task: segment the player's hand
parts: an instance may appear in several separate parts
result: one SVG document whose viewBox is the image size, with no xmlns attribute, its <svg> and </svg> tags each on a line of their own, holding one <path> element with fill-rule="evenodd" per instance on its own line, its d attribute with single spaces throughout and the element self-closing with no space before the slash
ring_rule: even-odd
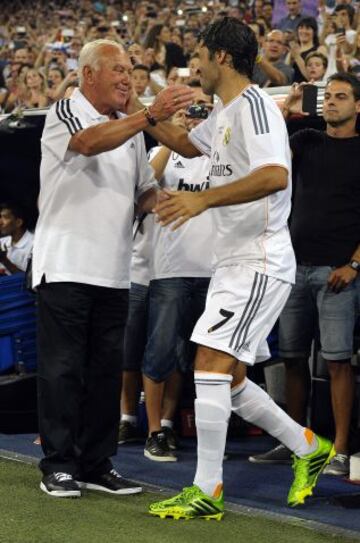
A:
<svg viewBox="0 0 360 543">
<path fill-rule="evenodd" d="M 345 288 L 353 281 L 357 278 L 357 271 L 353 269 L 348 265 L 347 265 L 337 268 L 331 272 L 328 278 L 328 285 L 329 289 L 337 293 L 340 292 Z"/>
<path fill-rule="evenodd" d="M 194 94 L 192 88 L 182 85 L 173 85 L 166 88 L 157 95 L 153 103 L 149 108 L 151 115 L 155 120 L 160 121 L 166 120 L 179 110 L 184 109 L 188 109 L 186 108 L 194 102 Z"/>
<path fill-rule="evenodd" d="M 166 226 L 171 223 L 174 223 L 171 228 L 173 231 L 177 229 L 191 218 L 198 215 L 207 209 L 206 198 L 205 192 L 169 191 L 171 190 L 164 189 L 164 193 L 168 195 L 168 199 L 157 204 L 153 212 L 157 215 L 156 219 L 162 226 Z"/>
</svg>

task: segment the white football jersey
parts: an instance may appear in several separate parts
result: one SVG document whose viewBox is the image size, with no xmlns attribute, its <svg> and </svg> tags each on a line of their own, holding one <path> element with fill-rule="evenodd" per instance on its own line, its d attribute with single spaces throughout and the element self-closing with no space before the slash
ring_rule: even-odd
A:
<svg viewBox="0 0 360 543">
<path fill-rule="evenodd" d="M 153 265 L 153 279 L 158 279 L 176 277 L 210 277 L 212 272 L 213 252 L 213 210 L 208 210 L 184 224 L 177 231 L 172 231 L 170 227 L 163 227 L 155 222 L 153 241 L 154 246 Z M 205 156 L 189 159 L 172 152 L 165 169 L 164 175 L 159 184 L 164 188 L 179 191 L 183 190 L 196 192 L 209 189 L 209 159 Z M 156 155 L 160 147 L 153 148 L 149 156 L 150 160 Z"/>
<path fill-rule="evenodd" d="M 144 286 L 148 286 L 152 276 L 153 237 L 154 215 L 152 214 L 147 214 L 135 219 L 133 226 L 133 246 L 131 264 L 131 283 L 136 283 Z"/>
<path fill-rule="evenodd" d="M 210 158 L 210 188 L 224 185 L 241 179 L 258 169 L 268 166 L 276 165 L 284 167 L 288 172 L 288 185 L 286 189 L 252 202 L 214 208 L 216 238 L 214 250 L 216 267 L 238 264 L 245 264 L 256 271 L 290 282 L 295 282 L 295 259 L 287 223 L 291 206 L 291 156 L 286 126 L 279 108 L 270 96 L 255 85 L 250 85 L 243 92 L 224 107 L 219 101 L 209 118 L 192 130 L 189 137 L 195 146 Z"/>
</svg>

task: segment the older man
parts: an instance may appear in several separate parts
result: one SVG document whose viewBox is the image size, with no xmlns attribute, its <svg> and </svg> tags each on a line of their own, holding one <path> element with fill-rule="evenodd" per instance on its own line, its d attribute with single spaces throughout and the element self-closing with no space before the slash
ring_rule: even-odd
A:
<svg viewBox="0 0 360 543">
<path fill-rule="evenodd" d="M 42 139 L 41 188 L 39 202 L 40 214 L 34 241 L 33 284 L 38 290 L 39 312 L 38 340 L 39 414 L 41 440 L 45 456 L 39 464 L 44 476 L 39 487 L 46 493 L 58 497 L 79 497 L 83 488 L 119 494 L 139 493 L 141 488 L 124 479 L 115 471 L 109 458 L 116 453 L 119 397 L 119 379 L 123 350 L 123 334 L 127 313 L 134 199 L 140 208 L 148 211 L 154 206 L 156 182 L 147 161 L 142 135 L 136 135 L 154 120 L 147 109 L 127 117 L 123 115 L 129 95 L 132 64 L 119 44 L 106 40 L 98 40 L 84 45 L 79 58 L 80 89 L 76 89 L 70 98 L 59 101 L 51 109 L 47 117 Z M 162 92 L 152 106 L 152 112 L 159 119 L 164 119 L 190 102 L 191 90 L 179 87 Z"/>
</svg>

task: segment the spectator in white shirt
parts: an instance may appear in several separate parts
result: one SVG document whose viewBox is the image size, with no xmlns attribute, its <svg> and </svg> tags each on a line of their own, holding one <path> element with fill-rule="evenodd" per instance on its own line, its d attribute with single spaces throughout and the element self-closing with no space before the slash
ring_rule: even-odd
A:
<svg viewBox="0 0 360 543">
<path fill-rule="evenodd" d="M 0 273 L 9 275 L 25 271 L 31 254 L 33 242 L 33 234 L 27 228 L 27 222 L 26 215 L 20 206 L 9 202 L 5 202 L 0 205 L 0 234 L 5 237 L 0 238 Z"/>
</svg>

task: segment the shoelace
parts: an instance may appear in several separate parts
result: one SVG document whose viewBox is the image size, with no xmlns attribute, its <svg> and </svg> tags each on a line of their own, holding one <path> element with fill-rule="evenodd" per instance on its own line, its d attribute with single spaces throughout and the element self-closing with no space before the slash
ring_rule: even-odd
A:
<svg viewBox="0 0 360 543">
<path fill-rule="evenodd" d="M 70 474 L 62 472 L 57 472 L 53 474 L 55 478 L 58 482 L 68 481 L 66 480 L 72 480 L 73 478 L 74 477 Z"/>
<path fill-rule="evenodd" d="M 191 499 L 192 497 L 197 496 L 199 492 L 197 488 L 193 486 L 191 487 L 185 487 L 183 490 L 182 494 L 185 500 L 187 499 Z"/>
<path fill-rule="evenodd" d="M 343 464 L 347 463 L 348 458 L 346 454 L 345 454 L 340 453 L 336 454 L 332 461 L 337 461 Z"/>
<path fill-rule="evenodd" d="M 119 479 L 122 479 L 121 475 L 120 475 L 114 468 L 110 470 L 110 474 L 114 476 Z"/>
</svg>

